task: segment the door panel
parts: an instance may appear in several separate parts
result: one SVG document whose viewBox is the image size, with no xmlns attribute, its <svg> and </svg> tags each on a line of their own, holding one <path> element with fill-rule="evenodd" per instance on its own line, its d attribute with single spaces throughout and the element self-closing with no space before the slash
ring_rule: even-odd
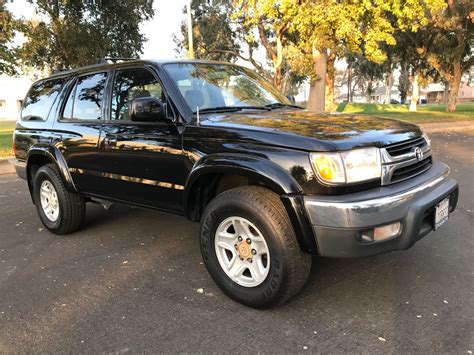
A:
<svg viewBox="0 0 474 355">
<path fill-rule="evenodd" d="M 112 87 L 110 107 L 110 114 L 102 127 L 102 134 L 98 162 L 100 166 L 100 171 L 90 173 L 96 174 L 102 178 L 101 190 L 103 195 L 111 198 L 181 213 L 183 209 L 182 203 L 184 186 L 186 178 L 182 147 L 182 137 L 175 124 L 170 121 L 149 123 L 137 122 L 132 122 L 129 115 L 130 103 L 134 98 L 151 96 L 157 98 L 167 107 L 166 96 L 158 79 L 147 68 L 130 68 L 116 71 Z"/>
<path fill-rule="evenodd" d="M 113 198 L 149 206 L 182 212 L 182 204 L 183 192 L 186 179 L 181 143 L 181 136 L 174 124 L 136 124 L 129 122 L 125 124 L 104 124 L 103 129 L 104 137 L 101 146 L 101 166 L 104 177 L 108 180 L 104 190 L 105 194 Z"/>
<path fill-rule="evenodd" d="M 76 186 L 81 192 L 96 192 L 99 178 L 83 174 L 83 170 L 94 169 L 97 163 L 98 150 L 101 128 L 103 112 L 103 97 L 105 89 L 107 77 L 107 73 L 102 72 L 84 75 L 79 77 L 69 86 L 68 96 L 63 108 L 59 113 L 59 121 L 55 122 L 54 129 L 61 137 L 57 144 L 58 148 L 62 153 L 70 170 L 71 175 Z"/>
</svg>

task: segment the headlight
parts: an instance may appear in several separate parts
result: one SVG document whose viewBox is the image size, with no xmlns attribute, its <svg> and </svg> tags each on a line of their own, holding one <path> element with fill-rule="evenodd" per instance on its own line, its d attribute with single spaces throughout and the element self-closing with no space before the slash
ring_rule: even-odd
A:
<svg viewBox="0 0 474 355">
<path fill-rule="evenodd" d="M 370 148 L 358 149 L 335 153 L 311 153 L 310 158 L 313 169 L 321 182 L 331 185 L 335 185 L 356 183 L 376 179 L 381 177 L 381 167 L 380 152 L 378 148 Z"/>
</svg>

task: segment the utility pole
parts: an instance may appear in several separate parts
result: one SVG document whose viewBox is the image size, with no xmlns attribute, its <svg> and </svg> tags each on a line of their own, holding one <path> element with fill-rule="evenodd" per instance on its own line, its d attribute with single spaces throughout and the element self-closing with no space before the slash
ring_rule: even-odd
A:
<svg viewBox="0 0 474 355">
<path fill-rule="evenodd" d="M 187 13 L 188 41 L 188 57 L 189 59 L 193 59 L 195 58 L 193 44 L 193 38 L 192 23 L 191 4 L 192 0 L 188 0 L 187 3 Z"/>
</svg>

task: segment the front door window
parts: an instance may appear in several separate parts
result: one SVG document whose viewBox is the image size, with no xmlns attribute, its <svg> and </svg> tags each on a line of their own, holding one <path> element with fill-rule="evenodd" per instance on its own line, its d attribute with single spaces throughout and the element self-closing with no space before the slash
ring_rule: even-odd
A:
<svg viewBox="0 0 474 355">
<path fill-rule="evenodd" d="M 139 68 L 134 69 L 126 69 L 118 71 L 115 77 L 112 94 L 111 113 L 111 120 L 130 120 L 129 113 L 130 104 L 133 99 L 141 97 L 155 97 L 165 104 L 166 100 L 160 83 L 156 80 L 152 73 L 145 69 Z"/>
</svg>

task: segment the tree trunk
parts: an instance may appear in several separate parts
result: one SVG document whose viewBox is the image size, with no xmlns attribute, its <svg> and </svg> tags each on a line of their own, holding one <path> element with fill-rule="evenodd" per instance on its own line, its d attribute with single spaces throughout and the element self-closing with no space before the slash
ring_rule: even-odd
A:
<svg viewBox="0 0 474 355">
<path fill-rule="evenodd" d="M 456 110 L 457 99 L 461 81 L 462 73 L 461 67 L 460 63 L 455 63 L 454 66 L 454 73 L 453 78 L 449 83 L 449 95 L 448 102 L 446 110 L 446 112 L 452 112 Z"/>
<path fill-rule="evenodd" d="M 325 96 L 326 94 L 325 101 L 325 111 L 327 111 L 332 112 L 336 110 L 336 106 L 334 102 L 334 72 L 331 76 L 329 73 L 326 77 L 326 81 Z"/>
<path fill-rule="evenodd" d="M 457 98 L 461 81 L 462 75 L 462 67 L 461 63 L 466 47 L 469 42 L 468 36 L 469 30 L 464 30 L 462 23 L 460 19 L 466 15 L 458 11 L 457 2 L 452 0 L 447 0 L 448 6 L 454 16 L 452 17 L 458 18 L 458 25 L 456 26 L 455 33 L 457 41 L 457 46 L 454 51 L 453 66 L 453 73 L 452 77 L 450 81 L 450 89 L 447 107 L 446 110 L 447 112 L 451 112 L 455 111 L 457 102 Z M 471 9 L 471 21 L 472 19 L 472 11 Z"/>
<path fill-rule="evenodd" d="M 391 69 L 387 74 L 386 83 L 386 88 L 384 104 L 390 104 L 391 102 L 391 92 L 393 84 L 393 72 Z"/>
<path fill-rule="evenodd" d="M 336 111 L 336 106 L 334 102 L 334 98 L 335 76 L 335 61 L 336 57 L 334 52 L 331 51 L 331 54 L 329 54 L 327 62 L 326 84 L 325 93 L 325 111 L 332 112 Z"/>
<path fill-rule="evenodd" d="M 370 79 L 368 79 L 367 86 L 365 94 L 366 98 L 366 102 L 368 103 L 372 103 L 372 99 L 373 85 L 373 81 L 370 77 Z"/>
<path fill-rule="evenodd" d="M 310 111 L 319 112 L 323 112 L 325 108 L 325 90 L 326 84 L 327 62 L 327 49 L 319 50 L 313 45 L 312 57 L 313 55 L 313 74 L 316 78 L 312 81 L 309 94 L 307 108 Z"/>
<path fill-rule="evenodd" d="M 281 70 L 283 59 L 283 47 L 282 43 L 281 38 L 279 35 L 277 38 L 277 44 L 276 48 L 277 50 L 275 59 L 273 60 L 274 72 L 274 83 L 277 88 L 282 89 L 282 81 Z"/>
<path fill-rule="evenodd" d="M 352 94 L 351 90 L 352 80 L 352 70 L 350 63 L 348 66 L 347 89 L 347 102 L 352 102 Z"/>
<path fill-rule="evenodd" d="M 419 97 L 419 77 L 417 73 L 414 74 L 412 81 L 412 91 L 411 100 L 409 108 L 409 111 L 417 111 L 417 105 Z"/>
<path fill-rule="evenodd" d="M 449 91 L 449 84 L 446 80 L 444 83 L 443 101 L 442 103 L 446 105 L 447 105 L 448 101 Z M 438 103 L 440 103 L 439 101 Z"/>
<path fill-rule="evenodd" d="M 402 62 L 401 65 L 400 75 L 398 88 L 400 92 L 400 100 L 402 104 L 405 104 L 407 99 L 407 93 L 409 86 L 409 78 L 408 68 L 407 64 Z"/>
</svg>

